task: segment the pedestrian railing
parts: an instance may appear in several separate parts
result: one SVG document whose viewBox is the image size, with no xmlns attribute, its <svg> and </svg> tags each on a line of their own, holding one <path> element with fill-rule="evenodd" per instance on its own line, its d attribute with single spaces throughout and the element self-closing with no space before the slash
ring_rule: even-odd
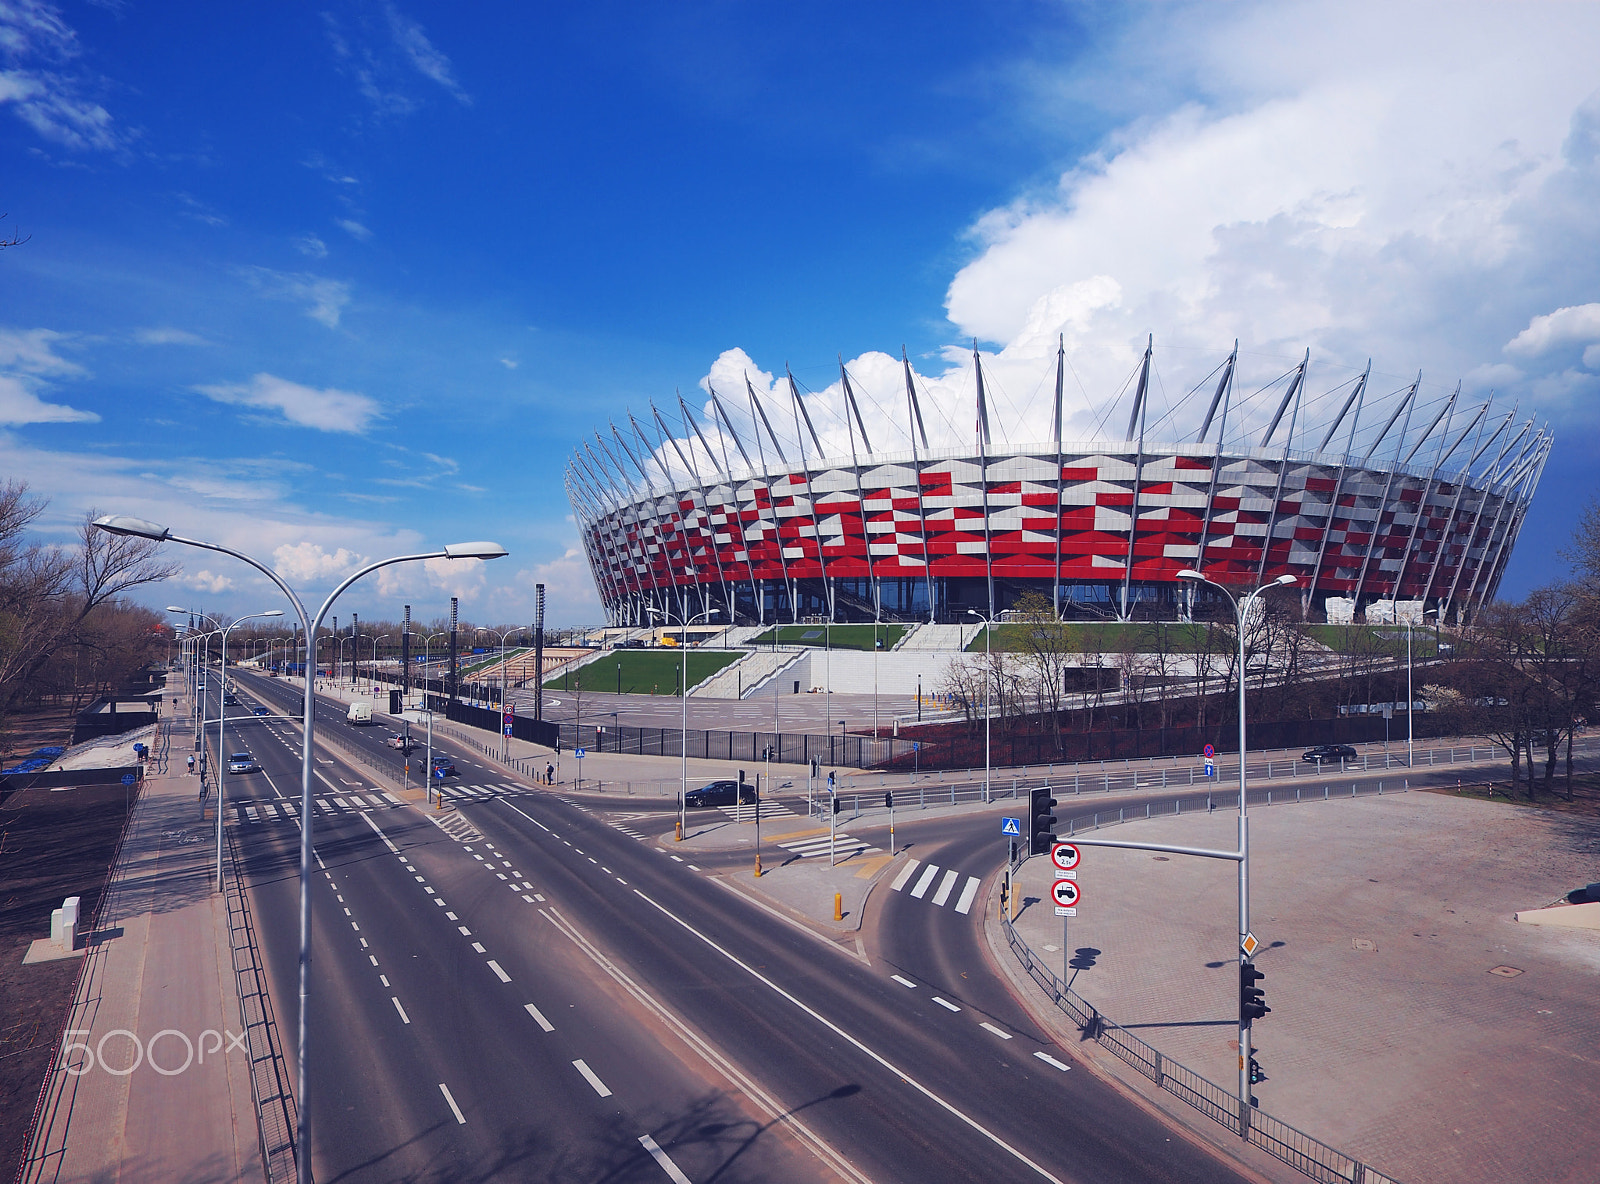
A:
<svg viewBox="0 0 1600 1184">
<path fill-rule="evenodd" d="M 1159 1087 L 1245 1140 L 1314 1180 L 1328 1184 L 1398 1184 L 1394 1179 L 1253 1106 L 1244 1106 L 1234 1094 L 1167 1056 L 1114 1022 L 1073 991 L 1022 939 L 1009 919 L 1001 919 L 1007 942 L 1025 971 L 1087 1039 L 1091 1039 Z"/>
</svg>

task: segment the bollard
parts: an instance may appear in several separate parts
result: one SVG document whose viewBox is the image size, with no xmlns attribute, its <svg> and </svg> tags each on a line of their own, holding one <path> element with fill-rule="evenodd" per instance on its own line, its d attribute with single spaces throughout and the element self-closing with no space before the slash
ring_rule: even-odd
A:
<svg viewBox="0 0 1600 1184">
<path fill-rule="evenodd" d="M 762 874 L 761 863 L 761 858 L 759 852 L 755 856 L 754 871 L 753 873 L 755 878 L 760 878 Z"/>
<path fill-rule="evenodd" d="M 680 820 L 675 823 L 675 841 L 679 842 L 683 841 L 683 822 Z"/>
<path fill-rule="evenodd" d="M 834 921 L 842 921 L 842 893 L 835 892 L 834 901 Z"/>
</svg>

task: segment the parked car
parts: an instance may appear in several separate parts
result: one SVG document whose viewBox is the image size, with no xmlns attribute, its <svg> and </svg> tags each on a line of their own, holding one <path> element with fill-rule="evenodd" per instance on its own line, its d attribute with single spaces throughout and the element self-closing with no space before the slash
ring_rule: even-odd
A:
<svg viewBox="0 0 1600 1184">
<path fill-rule="evenodd" d="M 230 755 L 228 761 L 228 773 L 243 774 L 256 772 L 260 770 L 259 765 L 249 752 L 237 752 Z"/>
<path fill-rule="evenodd" d="M 1318 764 L 1354 759 L 1359 755 L 1354 747 L 1346 744 L 1333 744 L 1329 745 L 1319 745 L 1307 750 L 1302 757 L 1303 761 Z"/>
<path fill-rule="evenodd" d="M 457 776 L 458 772 L 451 758 L 437 754 L 433 759 L 433 778 L 440 779 L 451 776 Z"/>
<path fill-rule="evenodd" d="M 755 785 L 743 784 L 733 780 L 718 780 L 687 792 L 685 796 L 685 807 L 695 808 L 733 805 L 737 802 L 741 804 L 753 804 L 757 801 Z"/>
<path fill-rule="evenodd" d="M 263 706 L 258 706 L 253 709 L 252 714 L 256 716 L 267 716 L 271 714 L 270 708 Z"/>
</svg>

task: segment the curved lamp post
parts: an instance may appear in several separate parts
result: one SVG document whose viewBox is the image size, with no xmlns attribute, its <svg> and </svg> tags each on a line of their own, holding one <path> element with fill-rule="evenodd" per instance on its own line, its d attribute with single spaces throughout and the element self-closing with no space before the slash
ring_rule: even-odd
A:
<svg viewBox="0 0 1600 1184">
<path fill-rule="evenodd" d="M 306 664 L 303 710 L 300 894 L 298 1057 L 298 1123 L 296 1149 L 297 1171 L 300 1184 L 312 1184 L 311 1171 L 308 1018 L 311 913 L 310 906 L 313 818 L 312 792 L 315 712 L 316 632 L 338 596 L 354 582 L 376 570 L 397 563 L 435 559 L 492 559 L 508 555 L 506 549 L 491 541 L 450 544 L 440 551 L 391 557 L 364 566 L 338 584 L 315 613 L 309 616 L 298 596 L 272 567 L 221 544 L 177 536 L 166 526 L 130 516 L 108 515 L 97 518 L 93 525 L 108 533 L 183 544 L 228 555 L 263 573 L 290 601 L 303 628 Z"/>
<path fill-rule="evenodd" d="M 1253 604 L 1267 588 L 1296 584 L 1299 578 L 1287 573 L 1252 591 L 1240 602 L 1228 588 L 1209 579 L 1196 569 L 1186 568 L 1177 573 L 1178 578 L 1207 584 L 1223 593 L 1234 610 L 1237 624 L 1238 650 L 1238 720 L 1239 788 L 1238 845 L 1238 916 L 1239 964 L 1241 969 L 1251 961 L 1252 953 L 1245 949 L 1249 932 L 1249 857 L 1246 806 L 1247 775 L 1246 768 L 1246 621 Z M 1242 1108 L 1250 1106 L 1250 1030 L 1241 1013 L 1238 1034 L 1239 1061 L 1238 1094 Z M 1248 1109 L 1241 1109 L 1240 1119 L 1242 1124 Z"/>
<path fill-rule="evenodd" d="M 978 618 L 984 622 L 986 649 L 984 709 L 985 721 L 985 779 L 984 802 L 991 802 L 991 757 L 990 732 L 992 712 L 991 697 L 991 683 L 995 676 L 992 664 L 991 640 L 993 629 L 993 621 L 976 610 L 969 608 L 967 613 Z"/>
</svg>

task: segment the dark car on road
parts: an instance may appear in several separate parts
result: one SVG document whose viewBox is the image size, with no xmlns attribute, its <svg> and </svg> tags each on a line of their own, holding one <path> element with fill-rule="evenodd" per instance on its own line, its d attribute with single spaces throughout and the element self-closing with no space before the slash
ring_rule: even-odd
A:
<svg viewBox="0 0 1600 1184">
<path fill-rule="evenodd" d="M 433 778 L 438 779 L 451 776 L 457 776 L 458 772 L 450 757 L 437 755 L 433 759 Z"/>
<path fill-rule="evenodd" d="M 258 706 L 253 709 L 252 714 L 256 716 L 267 716 L 271 714 L 270 708 L 263 706 Z"/>
<path fill-rule="evenodd" d="M 757 800 L 755 786 L 731 780 L 718 780 L 685 793 L 685 805 L 689 808 L 724 806 L 738 804 L 754 804 Z"/>
<path fill-rule="evenodd" d="M 1346 744 L 1318 745 L 1309 749 L 1302 756 L 1303 761 L 1318 764 L 1354 759 L 1359 755 L 1354 747 Z"/>
</svg>

